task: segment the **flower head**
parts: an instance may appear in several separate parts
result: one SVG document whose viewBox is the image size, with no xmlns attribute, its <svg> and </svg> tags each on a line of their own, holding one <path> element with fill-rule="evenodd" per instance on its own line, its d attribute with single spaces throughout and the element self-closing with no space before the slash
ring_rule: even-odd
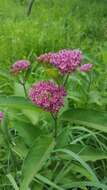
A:
<svg viewBox="0 0 107 190">
<path fill-rule="evenodd" d="M 88 63 L 89 64 L 85 64 L 80 67 L 80 71 L 85 72 L 86 72 L 90 71 L 93 66 L 92 64 Z"/>
<path fill-rule="evenodd" d="M 38 61 L 43 62 L 47 62 L 53 65 L 60 70 L 60 72 L 64 74 L 69 73 L 76 70 L 76 68 L 80 65 L 81 61 L 83 58 L 82 52 L 78 50 L 65 50 L 67 49 L 63 50 L 65 49 L 58 51 L 60 52 L 53 53 L 51 52 L 40 55 L 37 59 Z"/>
<path fill-rule="evenodd" d="M 50 63 L 50 59 L 52 55 L 52 53 L 50 52 L 48 53 L 42 54 L 38 57 L 37 58 L 38 61 L 41 62 L 46 63 Z"/>
<path fill-rule="evenodd" d="M 29 91 L 29 96 L 32 102 L 45 110 L 49 111 L 50 112 L 54 113 L 58 112 L 63 105 L 64 103 L 64 96 L 66 96 L 66 93 L 63 86 L 58 86 L 53 83 L 54 82 L 49 81 L 45 82 L 46 81 L 42 81 L 38 82 L 39 83 L 33 85 Z"/>
<path fill-rule="evenodd" d="M 11 72 L 14 74 L 17 74 L 21 71 L 27 70 L 29 68 L 30 64 L 31 63 L 27 60 L 19 60 L 13 64 L 11 68 Z"/>
<path fill-rule="evenodd" d="M 0 113 L 0 121 L 2 121 L 4 114 L 1 110 Z"/>
<path fill-rule="evenodd" d="M 83 58 L 82 52 L 78 50 L 62 50 L 57 53 L 54 53 L 51 55 L 50 62 L 52 64 L 60 70 L 60 72 L 64 74 L 69 73 L 76 70 L 79 65 L 80 65 L 81 61 Z"/>
</svg>

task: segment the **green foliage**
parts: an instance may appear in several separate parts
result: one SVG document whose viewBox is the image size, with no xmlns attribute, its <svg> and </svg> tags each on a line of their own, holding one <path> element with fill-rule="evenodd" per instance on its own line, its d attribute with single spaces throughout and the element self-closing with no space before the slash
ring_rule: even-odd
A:
<svg viewBox="0 0 107 190">
<path fill-rule="evenodd" d="M 13 96 L 8 97 L 6 96 L 0 96 L 0 107 L 3 107 L 1 106 L 8 108 L 22 109 L 25 110 L 23 109 L 27 110 L 25 109 L 30 110 L 28 109 L 32 110 L 35 110 L 36 112 L 36 107 L 28 100 L 23 97 Z"/>
<path fill-rule="evenodd" d="M 107 159 L 107 153 L 103 152 L 104 151 L 96 150 L 96 149 L 91 147 L 87 145 L 88 146 L 84 145 L 86 146 L 78 144 L 77 144 L 73 144 L 66 146 L 66 149 L 70 150 L 79 155 L 83 160 L 88 161 L 95 161 L 103 159 Z M 60 155 L 59 156 L 64 159 L 71 160 L 72 158 L 72 156 L 69 156 L 62 154 Z"/>
<path fill-rule="evenodd" d="M 4 1 L 0 0 L 0 90 L 0 108 L 4 113 L 4 118 L 0 125 L 0 190 L 29 190 L 27 189 L 36 190 L 71 190 L 76 190 L 79 188 L 82 190 L 107 190 L 107 139 L 106 135 L 107 131 L 107 43 L 106 45 L 107 35 L 106 27 L 107 19 L 107 4 L 106 0 L 56 0 L 36 0 L 32 8 L 32 12 L 28 18 L 27 15 L 28 0 L 6 0 Z M 54 121 L 51 117 L 51 114 L 45 112 L 31 103 L 25 95 L 22 85 L 18 83 L 17 76 L 13 77 L 10 72 L 10 68 L 11 64 L 20 59 L 27 59 L 31 61 L 31 70 L 26 74 L 27 78 L 26 86 L 27 92 L 32 84 L 39 80 L 52 80 L 61 85 L 64 77 L 58 72 L 56 68 L 52 67 L 47 64 L 43 65 L 36 61 L 36 56 L 45 52 L 56 51 L 63 48 L 66 49 L 80 48 L 84 53 L 84 62 L 94 64 L 93 70 L 89 73 L 85 73 L 78 71 L 71 74 L 66 86 L 67 94 L 64 105 L 58 116 L 58 134 L 56 139 L 53 138 L 54 126 Z"/>
<path fill-rule="evenodd" d="M 103 132 L 107 132 L 107 127 L 106 129 L 107 123 L 107 113 L 105 112 L 101 112 L 93 110 L 81 109 L 72 109 L 74 110 L 69 110 L 63 113 L 61 117 L 62 120 L 69 121 L 73 123 L 89 127 L 93 128 L 97 130 L 99 130 Z"/>
<path fill-rule="evenodd" d="M 55 2 L 47 0 L 35 1 L 32 11 L 32 13 L 29 18 L 26 16 L 27 8 L 27 1 L 24 2 L 24 4 L 19 1 L 11 0 L 8 4 L 8 0 L 3 1 L 5 2 L 0 1 L 0 32 L 1 36 L 0 41 L 0 64 L 2 68 L 9 67 L 15 60 L 23 58 L 28 58 L 32 59 L 32 56 L 44 52 L 56 50 L 63 48 L 80 48 L 85 51 L 87 51 L 94 55 L 94 52 L 98 58 L 100 53 L 100 48 L 103 44 L 107 37 L 106 32 L 106 23 L 107 15 L 106 13 L 107 5 L 105 0 L 100 0 L 96 1 L 88 0 L 88 3 L 84 0 L 75 0 L 71 1 L 71 0 L 62 1 L 56 0 Z"/>
<path fill-rule="evenodd" d="M 29 184 L 33 178 L 42 167 L 47 159 L 48 159 L 48 157 L 52 150 L 54 146 L 54 142 L 52 138 L 48 136 L 44 136 L 44 137 L 39 138 L 35 141 L 34 142 L 32 145 L 32 146 L 29 151 L 24 161 L 22 171 L 22 179 L 20 187 L 20 190 L 25 190 L 27 189 Z"/>
</svg>

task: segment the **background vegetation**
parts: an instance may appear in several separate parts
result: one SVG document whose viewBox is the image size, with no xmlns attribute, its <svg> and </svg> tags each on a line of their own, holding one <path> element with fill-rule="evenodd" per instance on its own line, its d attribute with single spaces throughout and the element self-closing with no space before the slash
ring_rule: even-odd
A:
<svg viewBox="0 0 107 190">
<path fill-rule="evenodd" d="M 95 57 L 99 56 L 102 47 L 106 41 L 107 37 L 107 14 L 106 10 L 107 6 L 106 0 L 87 0 L 89 1 L 81 0 L 60 0 L 51 1 L 45 0 L 36 0 L 32 10 L 32 14 L 28 17 L 26 16 L 27 6 L 27 1 L 13 0 L 5 0 L 0 2 L 0 53 L 0 65 L 3 67 L 7 67 L 16 60 L 21 58 L 25 58 L 35 54 L 39 54 L 45 52 L 62 49 L 63 48 L 79 48 L 86 52 L 95 56 Z"/>
<path fill-rule="evenodd" d="M 107 184 L 107 123 L 107 65 L 107 0 L 36 0 L 33 6 L 31 15 L 28 18 L 27 13 L 28 0 L 0 0 L 0 95 L 11 95 L 24 96 L 21 86 L 16 83 L 14 79 L 10 74 L 10 67 L 16 60 L 23 59 L 29 59 L 32 63 L 33 67 L 33 71 L 28 84 L 28 88 L 33 82 L 43 79 L 49 79 L 53 76 L 49 69 L 37 64 L 35 60 L 37 55 L 51 51 L 56 51 L 60 49 L 74 48 L 78 48 L 82 50 L 84 54 L 86 62 L 91 62 L 94 66 L 93 70 L 89 75 L 87 74 L 76 73 L 70 77 L 68 84 L 68 89 L 69 95 L 65 102 L 65 106 L 61 112 L 67 111 L 62 115 L 63 127 L 58 131 L 60 132 L 58 146 L 61 148 L 71 143 L 71 149 L 76 154 L 65 152 L 58 158 L 63 158 L 63 161 L 57 167 L 58 162 L 55 167 L 49 168 L 52 157 L 45 165 L 42 166 L 42 170 L 35 178 L 31 185 L 31 190 L 48 190 L 57 189 L 61 190 L 70 189 L 76 190 L 79 188 L 86 190 L 90 189 L 93 190 L 107 190 Z M 21 167 L 31 142 L 38 134 L 47 134 L 48 128 L 50 131 L 51 125 L 51 119 L 47 113 L 42 113 L 37 109 L 35 115 L 33 107 L 25 102 L 20 103 L 19 99 L 0 97 L 0 106 L 7 114 L 2 126 L 5 139 L 3 138 L 3 134 L 0 133 L 0 190 L 8 190 L 17 189 L 16 183 L 19 185 L 21 173 Z M 48 147 L 48 144 L 53 146 L 50 137 L 47 141 L 47 147 L 44 145 L 43 150 Z M 66 110 L 69 108 L 74 110 L 79 109 L 74 113 Z M 29 168 L 23 172 L 28 174 L 27 178 L 29 178 Z M 5 127 L 9 127 L 8 133 L 5 131 Z M 78 152 L 80 153 L 83 162 L 78 156 Z M 29 126 L 31 127 L 31 133 L 29 133 Z M 87 112 L 83 110 L 87 107 Z M 88 162 L 90 167 L 86 166 Z M 25 125 L 27 121 L 29 125 Z M 75 159 L 71 160 L 71 156 Z M 43 139 L 44 144 L 46 139 Z M 100 113 L 99 111 L 104 111 Z M 75 122 L 77 120 L 80 122 Z"/>
</svg>

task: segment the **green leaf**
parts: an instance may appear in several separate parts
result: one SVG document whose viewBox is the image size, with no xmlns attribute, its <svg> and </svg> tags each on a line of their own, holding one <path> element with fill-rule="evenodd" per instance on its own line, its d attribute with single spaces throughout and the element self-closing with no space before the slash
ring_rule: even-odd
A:
<svg viewBox="0 0 107 190">
<path fill-rule="evenodd" d="M 69 129 L 68 128 L 64 128 L 64 130 L 63 128 L 57 139 L 57 146 L 58 148 L 61 147 L 59 148 L 64 147 L 68 144 L 69 140 Z"/>
<path fill-rule="evenodd" d="M 70 162 L 70 163 L 66 169 L 64 170 L 66 171 L 62 171 L 60 175 L 59 177 L 58 175 L 58 179 L 57 182 L 63 186 L 64 185 L 68 183 L 74 182 L 80 180 L 78 179 L 83 179 L 81 178 L 86 177 L 89 181 L 93 181 L 93 176 L 80 164 L 76 162 L 72 163 L 74 162 Z M 56 180 L 55 181 L 56 183 Z"/>
<path fill-rule="evenodd" d="M 38 179 L 44 183 L 48 184 L 49 186 L 58 190 L 64 190 L 64 189 L 60 187 L 53 182 L 51 181 L 47 178 L 39 174 L 37 174 L 36 177 Z"/>
<path fill-rule="evenodd" d="M 55 143 L 52 137 L 48 136 L 45 136 L 41 137 L 35 140 L 35 141 L 29 151 L 27 156 L 24 161 L 22 171 L 22 178 L 20 188 L 20 190 L 27 190 L 29 184 L 32 180 L 33 178 L 42 167 L 47 159 L 48 159 L 49 154 L 50 154 L 53 149 Z"/>
<path fill-rule="evenodd" d="M 22 122 L 18 121 L 14 121 L 13 124 L 13 128 L 15 128 L 19 135 L 20 136 L 21 136 L 26 144 L 31 145 L 36 138 L 42 134 L 42 132 L 38 127 L 31 125 L 33 124 L 23 122 L 21 121 Z"/>
<path fill-rule="evenodd" d="M 98 182 L 99 184 L 99 181 L 96 176 L 92 169 L 90 167 L 79 155 L 72 151 L 68 149 L 58 149 L 54 151 L 56 152 L 60 152 L 66 154 L 64 155 L 68 155 L 72 158 L 79 162 L 89 173 L 89 175 L 90 173 L 92 177 L 94 182 Z"/>
<path fill-rule="evenodd" d="M 10 97 L 6 96 L 0 96 L 0 107 L 1 107 L 5 108 L 4 107 L 8 108 L 6 107 L 11 108 L 20 109 L 33 110 L 38 111 L 36 110 L 40 111 L 42 109 L 37 108 L 36 105 L 34 105 L 27 99 L 23 97 L 13 96 L 8 96 Z"/>
<path fill-rule="evenodd" d="M 77 92 L 74 91 L 71 91 L 70 93 L 69 91 L 68 98 L 74 100 L 76 102 L 80 102 L 81 100 L 81 96 L 80 92 L 75 91 Z"/>
<path fill-rule="evenodd" d="M 4 144 L 4 136 L 3 133 L 0 127 L 0 147 L 2 144 Z M 1 126 L 0 126 L 1 127 Z"/>
<path fill-rule="evenodd" d="M 14 84 L 14 95 L 17 96 L 25 97 L 25 95 L 24 90 L 22 85 L 16 82 Z"/>
<path fill-rule="evenodd" d="M 103 51 L 102 54 L 104 63 L 107 63 L 107 51 Z"/>
<path fill-rule="evenodd" d="M 102 151 L 89 146 L 88 145 L 86 146 L 79 144 L 73 144 L 66 146 L 66 149 L 70 150 L 77 154 L 85 161 L 95 161 L 105 159 L 107 159 L 107 153 L 106 153 Z M 71 156 L 70 156 L 66 154 L 60 154 L 60 157 L 67 160 L 71 160 L 72 159 Z"/>
<path fill-rule="evenodd" d="M 93 57 L 91 56 L 93 55 L 90 55 L 86 53 L 85 52 L 84 57 L 89 63 L 95 63 L 93 64 L 98 65 L 100 63 Z"/>
<path fill-rule="evenodd" d="M 12 151 L 16 153 L 21 159 L 25 158 L 27 156 L 29 148 L 28 150 L 28 148 L 21 137 L 17 137 L 15 140 L 14 145 L 12 148 Z"/>
<path fill-rule="evenodd" d="M 38 111 L 38 109 L 36 110 L 37 109 L 33 110 L 29 109 L 31 110 L 25 110 L 27 109 L 21 111 L 23 112 L 26 117 L 27 115 L 27 119 L 28 117 L 32 123 L 32 124 L 36 124 L 38 122 L 40 114 Z M 22 85 L 16 82 L 15 84 L 14 82 L 14 95 L 17 96 L 25 97 L 25 93 Z M 26 83 L 27 88 L 28 90 L 29 84 Z"/>
<path fill-rule="evenodd" d="M 55 68 L 48 68 L 47 70 L 46 68 L 46 73 L 47 73 L 49 77 L 54 78 L 58 78 L 59 74 L 57 69 Z"/>
<path fill-rule="evenodd" d="M 31 124 L 35 124 L 33 125 L 37 124 L 37 123 L 39 120 L 41 116 L 40 112 L 37 111 L 39 110 L 32 111 L 34 110 L 22 110 L 23 114 L 33 123 Z"/>
<path fill-rule="evenodd" d="M 14 81 L 11 75 L 7 74 L 9 73 L 5 71 L 7 70 L 0 70 L 0 76 L 4 77 L 5 78 L 9 81 L 10 79 L 10 81 Z"/>
<path fill-rule="evenodd" d="M 34 190 L 43 190 L 43 185 L 36 182 L 32 184 L 31 189 Z"/>
<path fill-rule="evenodd" d="M 85 176 L 88 180 L 92 181 L 93 179 L 89 172 L 79 164 L 75 163 L 72 163 L 71 166 L 71 171 L 76 174 L 77 177 L 78 173 L 82 175 L 83 176 Z"/>
<path fill-rule="evenodd" d="M 61 118 L 61 120 L 69 121 L 73 123 L 89 127 L 99 130 L 103 132 L 106 132 L 107 134 L 107 114 L 106 112 L 102 112 L 93 110 L 81 109 L 71 109 L 73 110 L 69 110 L 63 113 L 60 118 Z"/>
<path fill-rule="evenodd" d="M 102 98 L 99 92 L 100 91 L 95 90 L 94 91 L 90 91 L 88 95 L 88 104 L 93 104 L 94 103 L 100 106 L 102 106 Z"/>
<path fill-rule="evenodd" d="M 75 181 L 77 182 L 73 182 L 66 184 L 64 184 L 63 187 L 65 189 L 71 189 L 75 187 L 76 188 L 83 188 L 88 186 L 89 187 L 98 187 L 96 188 L 106 190 L 107 188 L 107 186 L 105 184 L 93 182 L 87 181 Z"/>
<path fill-rule="evenodd" d="M 15 190 L 19 190 L 18 186 L 17 185 L 15 180 L 11 174 L 10 172 L 8 175 L 7 173 L 7 178 L 8 178 L 12 185 Z"/>
<path fill-rule="evenodd" d="M 8 115 L 6 114 L 4 114 L 3 121 L 1 123 L 1 132 L 3 132 L 2 135 L 3 133 L 5 143 L 7 144 L 8 148 L 10 148 L 10 145 L 9 145 L 11 141 L 11 139 L 8 128 L 9 124 L 9 122 Z"/>
</svg>

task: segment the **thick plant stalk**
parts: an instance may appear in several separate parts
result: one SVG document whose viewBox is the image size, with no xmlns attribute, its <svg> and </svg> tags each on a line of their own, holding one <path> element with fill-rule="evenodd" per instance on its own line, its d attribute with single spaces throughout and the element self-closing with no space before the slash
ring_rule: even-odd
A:
<svg viewBox="0 0 107 190">
<path fill-rule="evenodd" d="M 28 17 L 31 13 L 33 5 L 35 0 L 29 0 L 29 2 L 27 11 L 27 15 Z"/>
</svg>

